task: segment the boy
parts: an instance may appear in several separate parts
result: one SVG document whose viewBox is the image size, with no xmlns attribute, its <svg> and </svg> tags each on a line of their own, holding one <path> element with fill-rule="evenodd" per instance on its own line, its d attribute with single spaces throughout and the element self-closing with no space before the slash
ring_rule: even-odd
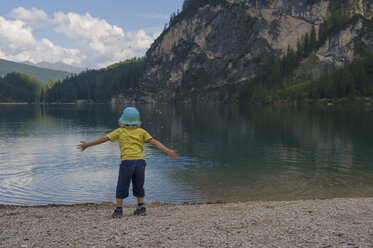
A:
<svg viewBox="0 0 373 248">
<path fill-rule="evenodd" d="M 139 111 L 133 107 L 127 107 L 124 110 L 118 122 L 121 127 L 106 135 L 89 142 L 82 141 L 78 146 L 78 150 L 83 151 L 88 147 L 100 144 L 105 142 L 118 140 L 121 153 L 121 157 L 122 161 L 120 166 L 116 191 L 116 208 L 111 216 L 114 218 L 118 218 L 122 217 L 122 204 L 124 198 L 128 197 L 129 185 L 132 180 L 133 194 L 137 198 L 138 206 L 134 213 L 136 215 L 146 215 L 146 209 L 144 205 L 144 198 L 145 194 L 144 190 L 145 168 L 146 164 L 143 155 L 143 143 L 146 142 L 151 144 L 158 149 L 164 152 L 172 158 L 170 159 L 177 159 L 177 155 L 176 151 L 169 149 L 161 143 L 153 138 L 149 133 L 140 127 L 141 124 Z"/>
</svg>

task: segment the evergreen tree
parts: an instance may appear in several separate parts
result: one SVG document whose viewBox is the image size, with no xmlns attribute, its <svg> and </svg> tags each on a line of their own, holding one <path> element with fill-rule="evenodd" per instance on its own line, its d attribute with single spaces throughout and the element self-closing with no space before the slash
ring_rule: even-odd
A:
<svg viewBox="0 0 373 248">
<path fill-rule="evenodd" d="M 297 47 L 296 56 L 299 61 L 301 59 L 303 55 L 303 50 L 302 43 L 299 39 L 297 43 Z"/>
<path fill-rule="evenodd" d="M 306 33 L 304 37 L 302 46 L 303 50 L 303 56 L 305 57 L 309 55 L 310 51 L 310 41 L 308 33 Z"/>
<path fill-rule="evenodd" d="M 38 101 L 43 102 L 44 102 L 44 89 L 43 88 L 41 89 L 40 100 Z"/>
<path fill-rule="evenodd" d="M 312 50 L 316 48 L 317 43 L 316 30 L 314 25 L 313 24 L 310 36 L 310 47 Z"/>
<path fill-rule="evenodd" d="M 354 79 L 354 84 L 356 89 L 360 94 L 365 96 L 369 94 L 367 77 L 367 73 L 363 63 L 359 58 L 351 67 L 353 79 Z"/>
</svg>

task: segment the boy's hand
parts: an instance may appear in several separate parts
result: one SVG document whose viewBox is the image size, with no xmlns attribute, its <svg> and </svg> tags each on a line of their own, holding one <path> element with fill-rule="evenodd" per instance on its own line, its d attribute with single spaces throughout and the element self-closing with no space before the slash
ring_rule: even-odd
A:
<svg viewBox="0 0 373 248">
<path fill-rule="evenodd" d="M 171 159 L 176 160 L 178 156 L 177 152 L 175 150 L 171 150 L 171 148 L 168 153 L 168 155 L 169 155 Z"/>
<path fill-rule="evenodd" d="M 77 149 L 82 152 L 88 147 L 88 143 L 84 141 L 80 141 L 81 144 L 77 145 Z"/>
</svg>

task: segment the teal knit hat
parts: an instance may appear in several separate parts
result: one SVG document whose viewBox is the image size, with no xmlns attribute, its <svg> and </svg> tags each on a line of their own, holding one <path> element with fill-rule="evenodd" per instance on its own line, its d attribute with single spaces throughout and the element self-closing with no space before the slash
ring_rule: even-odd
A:
<svg viewBox="0 0 373 248">
<path fill-rule="evenodd" d="M 140 114 L 138 110 L 134 107 L 128 107 L 124 109 L 123 113 L 120 118 L 119 120 L 122 124 L 129 125 L 136 125 L 140 123 Z"/>
</svg>

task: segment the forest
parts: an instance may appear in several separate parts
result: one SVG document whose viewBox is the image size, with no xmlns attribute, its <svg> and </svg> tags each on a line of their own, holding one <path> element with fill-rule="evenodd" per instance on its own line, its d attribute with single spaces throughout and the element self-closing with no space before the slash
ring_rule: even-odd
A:
<svg viewBox="0 0 373 248">
<path fill-rule="evenodd" d="M 134 58 L 110 66 L 106 68 L 98 70 L 88 70 L 83 72 L 78 75 L 73 76 L 62 81 L 59 81 L 45 91 L 44 96 L 45 102 L 73 102 L 77 100 L 84 100 L 102 103 L 110 101 L 111 97 L 122 93 L 130 89 L 137 88 L 140 77 L 144 71 L 145 58 Z"/>
<path fill-rule="evenodd" d="M 345 67 L 323 75 L 319 78 L 313 79 L 298 83 L 294 83 L 291 79 L 287 80 L 286 76 L 287 70 L 291 69 L 294 62 L 297 63 L 296 55 L 291 51 L 284 59 L 273 61 L 269 61 L 264 72 L 258 77 L 246 84 L 241 88 L 239 93 L 238 102 L 243 103 L 268 103 L 288 101 L 292 102 L 299 101 L 325 99 L 340 99 L 347 98 L 351 100 L 363 97 L 373 97 L 373 54 L 369 53 L 359 58 L 355 61 Z M 275 79 L 277 75 L 280 80 Z"/>
<path fill-rule="evenodd" d="M 0 102 L 4 102 L 53 103 L 57 102 L 62 103 L 68 103 L 75 102 L 79 100 L 90 102 L 104 103 L 110 101 L 111 97 L 124 92 L 129 89 L 138 87 L 139 78 L 143 72 L 145 58 L 134 58 L 110 66 L 106 68 L 98 70 L 87 70 L 79 74 L 67 78 L 61 81 L 53 82 L 43 83 L 25 74 L 19 73 L 9 73 L 0 79 Z"/>
<path fill-rule="evenodd" d="M 6 75 L 2 78 L 0 78 L 0 102 L 23 102 L 32 103 L 39 102 L 42 88 L 42 83 L 35 79 L 25 74 L 13 72 Z"/>
</svg>

